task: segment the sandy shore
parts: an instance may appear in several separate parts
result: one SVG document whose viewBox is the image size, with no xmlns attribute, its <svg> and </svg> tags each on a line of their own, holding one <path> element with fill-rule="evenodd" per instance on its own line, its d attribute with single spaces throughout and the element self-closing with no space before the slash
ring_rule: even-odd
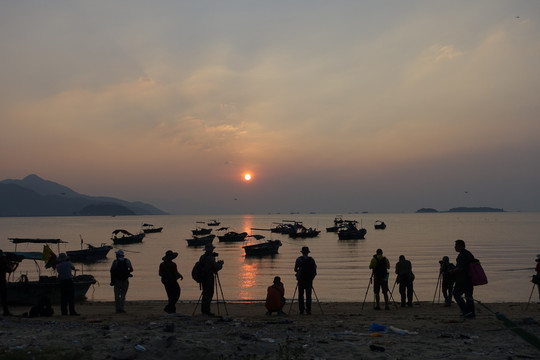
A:
<svg viewBox="0 0 540 360">
<path fill-rule="evenodd" d="M 77 305 L 78 317 L 60 316 L 58 306 L 54 307 L 55 315 L 41 318 L 26 318 L 18 315 L 28 311 L 27 307 L 11 307 L 10 311 L 17 316 L 0 318 L 0 359 L 11 354 L 26 354 L 27 358 L 53 351 L 55 355 L 75 353 L 73 358 L 94 359 L 332 359 L 540 359 L 540 344 L 532 345 L 540 336 L 540 304 L 510 303 L 477 305 L 477 319 L 461 319 L 456 304 L 449 308 L 436 304 L 422 303 L 410 308 L 393 307 L 389 310 L 374 311 L 371 303 L 366 303 L 362 310 L 362 303 L 321 303 L 319 307 L 315 302 L 312 315 L 299 315 L 296 303 L 287 316 L 266 316 L 263 303 L 230 303 L 218 306 L 221 316 L 211 317 L 200 315 L 200 307 L 192 317 L 195 303 L 178 303 L 178 314 L 168 315 L 163 312 L 164 302 L 140 302 L 126 303 L 126 314 L 115 314 L 113 302 L 88 302 Z M 374 323 L 387 327 L 387 331 L 373 332 L 369 329 Z M 406 334 L 393 331 L 390 327 L 405 330 Z M 371 350 L 370 345 L 376 345 L 383 352 Z M 218 307 L 213 302 L 212 311 L 217 314 Z M 494 313 L 505 314 L 503 318 L 497 317 Z M 290 307 L 287 303 L 284 311 L 289 312 Z M 504 323 L 505 318 L 514 323 Z"/>
</svg>

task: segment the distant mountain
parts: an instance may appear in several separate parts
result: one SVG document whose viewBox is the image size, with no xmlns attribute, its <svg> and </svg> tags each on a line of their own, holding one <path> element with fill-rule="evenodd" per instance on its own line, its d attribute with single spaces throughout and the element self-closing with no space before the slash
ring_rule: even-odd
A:
<svg viewBox="0 0 540 360">
<path fill-rule="evenodd" d="M 457 208 L 452 208 L 445 212 L 504 212 L 504 209 L 493 208 L 489 207 L 455 207 Z M 439 212 L 438 210 L 431 208 L 422 208 L 418 210 L 417 209 L 416 213 L 435 213 Z"/>
<path fill-rule="evenodd" d="M 21 180 L 7 179 L 0 182 L 0 217 L 39 216 L 100 216 L 123 215 L 162 215 L 167 213 L 151 205 L 140 202 L 130 202 L 110 197 L 96 197 L 80 194 L 67 187 L 51 181 L 45 180 L 36 175 L 30 175 Z"/>
</svg>

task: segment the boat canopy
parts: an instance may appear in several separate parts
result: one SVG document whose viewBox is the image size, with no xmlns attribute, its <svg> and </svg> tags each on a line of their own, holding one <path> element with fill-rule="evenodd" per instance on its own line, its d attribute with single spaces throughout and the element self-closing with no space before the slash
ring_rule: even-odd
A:
<svg viewBox="0 0 540 360">
<path fill-rule="evenodd" d="M 121 233 L 129 236 L 134 235 L 129 232 L 129 231 L 122 229 L 118 229 L 111 232 L 115 235 L 116 235 L 120 233 Z"/>
<path fill-rule="evenodd" d="M 68 243 L 60 239 L 50 239 L 30 238 L 9 238 L 10 241 L 15 244 L 26 243 L 30 243 L 49 244 L 53 244 Z"/>
<path fill-rule="evenodd" d="M 38 260 L 43 260 L 43 252 L 20 252 L 14 251 L 16 252 L 6 252 L 8 258 L 12 260 L 14 260 L 18 262 L 22 261 L 23 259 Z"/>
</svg>

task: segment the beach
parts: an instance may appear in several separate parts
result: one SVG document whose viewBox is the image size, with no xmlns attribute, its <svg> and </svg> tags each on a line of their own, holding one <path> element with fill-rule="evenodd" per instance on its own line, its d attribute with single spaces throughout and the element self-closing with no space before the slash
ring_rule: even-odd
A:
<svg viewBox="0 0 540 360">
<path fill-rule="evenodd" d="M 267 315 L 262 302 L 212 304 L 213 317 L 200 314 L 200 306 L 192 316 L 197 304 L 193 302 L 178 302 L 176 315 L 163 312 L 165 301 L 127 301 L 125 314 L 116 314 L 113 302 L 86 302 L 75 305 L 81 316 L 61 316 L 58 306 L 54 306 L 55 315 L 48 317 L 27 318 L 23 316 L 29 307 L 10 307 L 13 316 L 0 318 L 0 358 L 24 358 L 131 359 L 337 359 L 477 359 L 482 357 L 492 359 L 536 359 L 540 357 L 538 338 L 540 334 L 540 303 L 499 303 L 477 304 L 477 319 L 461 319 L 457 305 L 447 307 L 429 302 L 416 303 L 411 309 L 392 305 L 390 310 L 374 310 L 372 302 L 313 302 L 312 315 L 299 315 L 297 304 L 284 306 L 287 316 Z"/>
</svg>

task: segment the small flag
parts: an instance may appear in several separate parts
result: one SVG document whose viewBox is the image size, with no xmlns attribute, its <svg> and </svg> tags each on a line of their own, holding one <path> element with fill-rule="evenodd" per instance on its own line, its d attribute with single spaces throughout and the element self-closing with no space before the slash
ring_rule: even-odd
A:
<svg viewBox="0 0 540 360">
<path fill-rule="evenodd" d="M 46 261 L 45 268 L 51 268 L 56 269 L 56 254 L 52 251 L 48 245 L 44 245 L 43 251 L 43 255 L 42 260 Z"/>
</svg>

